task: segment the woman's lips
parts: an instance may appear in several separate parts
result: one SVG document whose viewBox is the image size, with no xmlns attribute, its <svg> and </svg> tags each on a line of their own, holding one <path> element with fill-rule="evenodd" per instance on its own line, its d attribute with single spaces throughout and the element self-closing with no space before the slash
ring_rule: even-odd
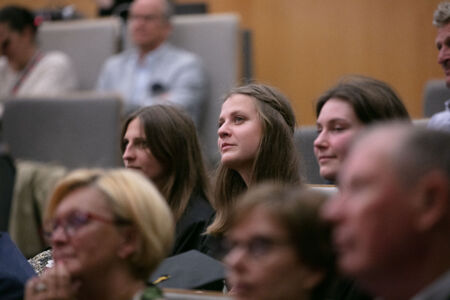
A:
<svg viewBox="0 0 450 300">
<path fill-rule="evenodd" d="M 226 151 L 235 145 L 227 143 L 223 143 L 221 146 L 221 150 L 222 152 Z"/>
<path fill-rule="evenodd" d="M 322 163 L 330 160 L 336 158 L 335 156 L 331 155 L 322 155 L 318 157 L 318 161 Z"/>
</svg>

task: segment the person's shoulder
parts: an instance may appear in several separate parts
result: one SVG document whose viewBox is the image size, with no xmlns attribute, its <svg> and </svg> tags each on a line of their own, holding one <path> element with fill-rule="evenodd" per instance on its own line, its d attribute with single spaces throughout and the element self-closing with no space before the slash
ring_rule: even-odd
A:
<svg viewBox="0 0 450 300">
<path fill-rule="evenodd" d="M 43 61 L 57 63 L 62 63 L 66 64 L 67 63 L 71 63 L 72 61 L 70 57 L 70 56 L 63 52 L 59 51 L 48 51 L 50 52 L 45 52 L 42 58 Z"/>
<path fill-rule="evenodd" d="M 443 130 L 449 132 L 450 132 L 450 101 L 446 101 L 446 106 L 447 106 L 445 110 L 438 113 L 434 114 L 428 122 L 427 127 L 427 128 L 437 130 Z"/>
<path fill-rule="evenodd" d="M 105 65 L 111 67 L 115 67 L 119 66 L 123 64 L 127 64 L 127 63 L 132 61 L 133 60 L 137 57 L 137 52 L 133 49 L 128 49 L 121 52 L 111 56 L 105 61 Z"/>
<path fill-rule="evenodd" d="M 215 212 L 212 206 L 206 198 L 206 197 L 199 193 L 193 193 L 190 198 L 187 206 L 178 223 L 181 228 L 189 228 L 195 226 L 209 224 L 213 218 Z"/>
<path fill-rule="evenodd" d="M 190 63 L 201 64 L 202 61 L 200 57 L 196 54 L 185 49 L 180 48 L 168 43 L 167 43 L 165 47 L 166 47 L 166 51 L 167 55 L 169 55 L 174 59 L 176 59 L 183 62 L 187 64 Z"/>
<path fill-rule="evenodd" d="M 8 280 L 21 282 L 25 283 L 27 279 L 34 275 L 35 275 L 34 271 L 31 266 L 10 238 L 8 234 L 2 233 L 0 236 L 0 281 Z"/>
<path fill-rule="evenodd" d="M 214 210 L 211 204 L 204 195 L 197 193 L 196 193 L 192 195 L 191 196 L 189 200 L 188 209 L 199 213 L 199 215 L 205 216 L 209 216 L 213 214 L 214 214 Z"/>
</svg>

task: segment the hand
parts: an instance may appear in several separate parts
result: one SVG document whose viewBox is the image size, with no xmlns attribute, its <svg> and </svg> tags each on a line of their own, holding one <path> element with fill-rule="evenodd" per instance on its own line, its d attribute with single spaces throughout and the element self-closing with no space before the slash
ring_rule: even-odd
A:
<svg viewBox="0 0 450 300">
<path fill-rule="evenodd" d="M 74 299 L 74 294 L 78 288 L 78 284 L 73 284 L 66 268 L 63 263 L 58 263 L 52 268 L 48 269 L 39 277 L 34 277 L 27 282 L 25 290 L 25 300 L 65 300 Z"/>
</svg>

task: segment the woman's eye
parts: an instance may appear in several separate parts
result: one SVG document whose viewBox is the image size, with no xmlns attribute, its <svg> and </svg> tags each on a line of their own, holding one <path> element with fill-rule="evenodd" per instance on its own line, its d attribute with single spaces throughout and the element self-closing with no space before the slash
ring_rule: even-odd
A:
<svg viewBox="0 0 450 300">
<path fill-rule="evenodd" d="M 344 131 L 346 128 L 344 127 L 335 127 L 334 126 L 333 131 L 338 132 Z"/>
<path fill-rule="evenodd" d="M 147 148 L 147 142 L 143 141 L 138 141 L 140 142 L 136 142 L 136 146 L 141 149 L 143 149 Z"/>
<path fill-rule="evenodd" d="M 239 124 L 243 122 L 244 120 L 244 118 L 239 116 L 237 116 L 234 118 L 234 122 L 237 124 Z"/>
</svg>

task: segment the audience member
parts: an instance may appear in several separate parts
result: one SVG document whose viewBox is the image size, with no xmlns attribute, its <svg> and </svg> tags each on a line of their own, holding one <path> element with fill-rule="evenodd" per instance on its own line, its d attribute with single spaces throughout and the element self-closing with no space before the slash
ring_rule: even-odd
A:
<svg viewBox="0 0 450 300">
<path fill-rule="evenodd" d="M 0 58 L 0 98 L 11 96 L 34 95 L 42 94 L 51 95 L 62 93 L 77 89 L 77 79 L 71 61 L 67 55 L 57 51 L 53 51 L 45 53 L 39 50 L 37 42 L 37 26 L 33 14 L 25 8 L 17 6 L 7 6 L 0 9 L 0 55 L 4 56 Z"/>
<path fill-rule="evenodd" d="M 319 218 L 319 211 L 327 197 L 316 191 L 306 189 L 296 186 L 288 187 L 278 184 L 266 183 L 250 189 L 239 200 L 232 216 L 231 228 L 226 235 L 226 242 L 228 253 L 224 260 L 228 270 L 228 283 L 231 289 L 230 293 L 236 300 L 295 299 L 364 299 L 361 294 L 357 294 L 339 276 L 336 271 L 335 260 L 335 254 L 332 246 L 330 225 Z"/>
<path fill-rule="evenodd" d="M 327 180 L 334 183 L 342 162 L 346 155 L 349 143 L 356 133 L 369 124 L 382 121 L 400 119 L 409 120 L 409 115 L 401 100 L 388 84 L 373 78 L 362 76 L 354 75 L 345 77 L 336 85 L 319 97 L 316 104 L 316 111 L 318 135 L 314 142 L 314 150 L 320 169 L 320 175 Z"/>
<path fill-rule="evenodd" d="M 0 232 L 0 294 L 2 300 L 19 300 L 23 299 L 24 289 L 25 284 L 28 279 L 35 275 L 32 268 L 25 258 L 9 237 L 7 233 Z"/>
<path fill-rule="evenodd" d="M 203 252 L 207 252 L 203 234 L 214 215 L 214 211 L 210 203 L 210 186 L 207 176 L 194 124 L 190 117 L 179 108 L 169 105 L 153 105 L 139 110 L 129 116 L 123 127 L 121 140 L 124 165 L 128 168 L 138 169 L 148 178 L 153 181 L 168 202 L 176 221 L 176 237 L 172 254 L 178 254 L 192 249 L 196 249 Z"/>
<path fill-rule="evenodd" d="M 27 282 L 25 299 L 133 299 L 159 299 L 163 296 L 158 288 L 147 283 L 150 274 L 168 253 L 172 245 L 174 226 L 170 210 L 164 199 L 153 184 L 136 171 L 122 169 L 105 171 L 97 170 L 80 170 L 72 172 L 59 183 L 51 197 L 47 212 L 45 230 L 53 249 L 54 267 L 48 269 L 39 277 L 35 277 Z"/>
<path fill-rule="evenodd" d="M 214 236 L 221 236 L 229 227 L 229 221 L 237 196 L 246 190 L 249 186 L 265 180 L 272 180 L 278 182 L 300 184 L 299 160 L 298 154 L 294 145 L 293 137 L 296 121 L 294 113 L 288 99 L 273 87 L 261 84 L 250 84 L 233 89 L 226 97 L 221 110 L 218 125 L 218 145 L 221 155 L 221 161 L 216 174 L 215 197 L 216 218 L 208 229 L 208 233 Z"/>
<path fill-rule="evenodd" d="M 444 132 L 422 129 L 400 124 L 395 125 L 389 124 L 372 129 L 356 141 L 339 172 L 339 193 L 324 207 L 323 216 L 334 224 L 334 239 L 339 255 L 338 262 L 342 271 L 353 277 L 362 285 L 384 300 L 423 299 L 447 300 L 450 296 L 450 218 L 450 135 Z"/>
<path fill-rule="evenodd" d="M 207 92 L 207 82 L 201 61 L 198 57 L 191 53 L 174 47 L 166 41 L 172 29 L 170 21 L 173 10 L 170 0 L 136 0 L 132 3 L 129 15 L 129 35 L 135 47 L 107 60 L 104 66 L 98 81 L 97 89 L 101 91 L 117 91 L 125 98 L 127 111 L 132 111 L 139 107 L 151 105 L 157 103 L 170 103 L 179 105 L 187 110 L 198 126 L 202 109 Z"/>
<path fill-rule="evenodd" d="M 133 0 L 95 0 L 96 3 L 98 8 L 98 15 L 103 16 L 117 15 L 121 17 L 126 21 L 127 17 L 129 6 L 132 1 Z"/>
<path fill-rule="evenodd" d="M 450 2 L 443 2 L 439 4 L 437 9 L 434 13 L 433 23 L 437 28 L 437 36 L 435 41 L 438 51 L 438 62 L 443 68 L 446 79 L 447 86 L 450 87 Z M 450 132 L 450 99 L 446 101 L 446 107 L 443 112 L 433 115 L 428 124 L 429 129 L 430 128 L 445 130 Z"/>
</svg>

